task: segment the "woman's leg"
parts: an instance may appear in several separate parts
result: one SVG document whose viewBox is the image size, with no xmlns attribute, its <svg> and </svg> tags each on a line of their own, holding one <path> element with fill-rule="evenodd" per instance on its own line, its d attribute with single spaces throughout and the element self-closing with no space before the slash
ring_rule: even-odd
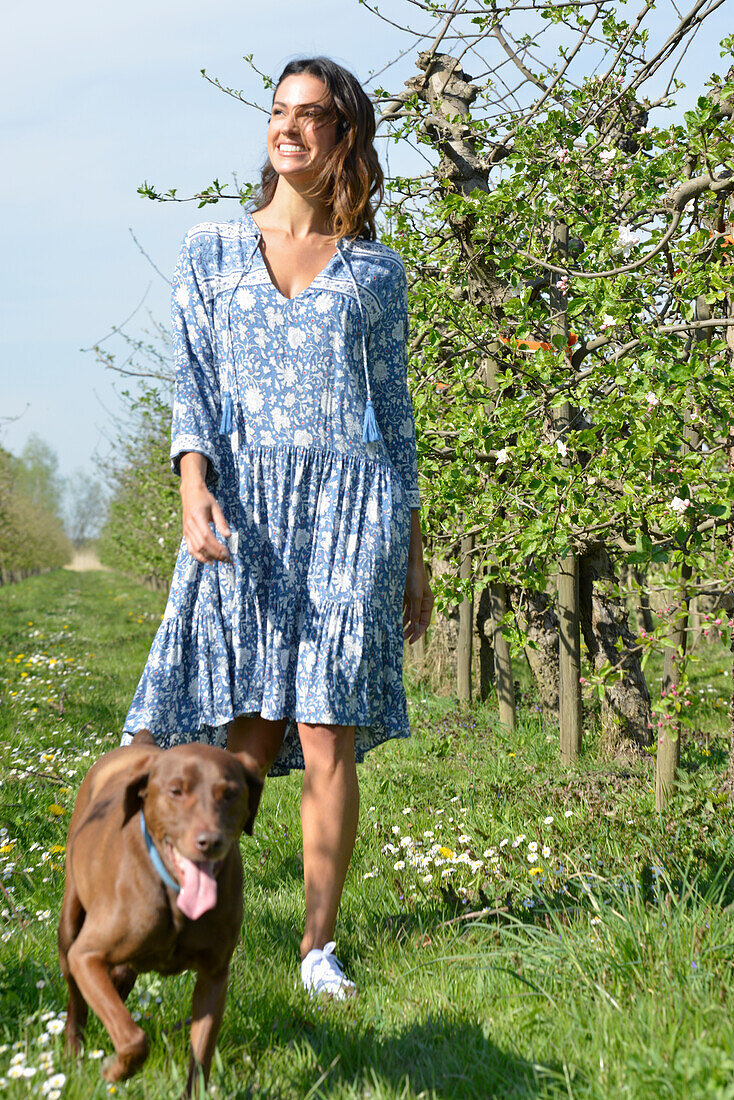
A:
<svg viewBox="0 0 734 1100">
<path fill-rule="evenodd" d="M 301 949 L 302 959 L 312 948 L 323 948 L 333 937 L 337 914 L 345 879 L 356 837 L 359 808 L 359 794 L 354 752 L 354 727 L 298 724 L 305 767 L 301 803 L 306 917 Z"/>
<path fill-rule="evenodd" d="M 286 726 L 286 719 L 275 721 L 264 719 L 258 714 L 237 716 L 229 725 L 227 747 L 230 751 L 246 758 L 250 766 L 264 779 L 277 756 L 283 740 Z"/>
</svg>

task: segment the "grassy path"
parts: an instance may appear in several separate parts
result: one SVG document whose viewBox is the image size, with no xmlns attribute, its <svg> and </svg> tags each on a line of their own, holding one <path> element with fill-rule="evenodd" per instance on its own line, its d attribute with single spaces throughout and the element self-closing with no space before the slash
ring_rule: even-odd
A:
<svg viewBox="0 0 734 1100">
<path fill-rule="evenodd" d="M 217 1097 L 399 1099 L 468 1097 L 708 1097 L 734 1100 L 734 1043 L 728 1009 L 734 984 L 734 939 L 727 877 L 733 870 L 730 809 L 716 794 L 717 749 L 693 740 L 684 753 L 688 776 L 676 816 L 662 824 L 653 813 L 650 760 L 614 767 L 599 760 L 591 737 L 578 770 L 565 773 L 557 763 L 556 736 L 529 713 L 512 741 L 494 727 L 492 712 L 480 706 L 468 713 L 415 691 L 411 703 L 415 737 L 374 751 L 360 772 L 362 800 L 360 832 L 337 933 L 339 953 L 361 990 L 350 1005 L 314 1005 L 297 988 L 297 953 L 302 915 L 298 775 L 268 783 L 254 839 L 243 841 L 246 876 L 245 916 L 211 1086 Z M 162 598 L 114 574 L 58 572 L 0 590 L 0 879 L 6 892 L 0 900 L 0 1090 L 9 1096 L 104 1097 L 111 1091 L 99 1077 L 98 1055 L 110 1042 L 98 1022 L 91 1020 L 85 1057 L 78 1065 L 65 1058 L 59 1033 L 66 996 L 55 954 L 55 929 L 63 885 L 63 844 L 74 791 L 92 759 L 118 742 L 121 723 L 163 606 Z M 186 1035 L 175 1025 L 189 1012 L 190 978 L 162 979 L 143 977 L 130 1000 L 153 1041 L 145 1071 L 115 1093 L 154 1100 L 177 1096 L 186 1060 Z"/>
</svg>

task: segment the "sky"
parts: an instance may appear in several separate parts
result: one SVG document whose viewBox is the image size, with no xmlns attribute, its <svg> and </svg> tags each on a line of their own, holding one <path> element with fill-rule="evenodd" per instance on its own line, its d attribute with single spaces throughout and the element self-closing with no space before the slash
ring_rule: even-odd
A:
<svg viewBox="0 0 734 1100">
<path fill-rule="evenodd" d="M 236 218 L 241 210 L 235 202 L 198 210 L 196 203 L 155 203 L 136 194 L 146 179 L 162 191 L 175 186 L 181 195 L 190 195 L 214 179 L 256 179 L 264 156 L 266 117 L 216 90 L 199 75 L 201 69 L 263 102 L 262 86 L 241 57 L 252 52 L 260 69 L 276 75 L 292 56 L 327 53 L 363 79 L 413 41 L 374 17 L 356 0 L 280 0 L 271 5 L 238 0 L 126 0 L 122 5 L 92 0 L 42 1 L 13 5 L 3 15 L 4 60 L 0 77 L 0 121 L 4 170 L 0 177 L 0 208 L 3 212 L 4 263 L 0 267 L 0 444 L 17 455 L 31 434 L 38 434 L 57 452 L 62 476 L 80 469 L 96 477 L 95 456 L 108 456 L 125 407 L 119 393 L 130 385 L 103 367 L 88 349 L 140 308 L 127 328 L 133 335 L 143 333 L 150 318 L 168 322 L 168 288 L 133 242 L 130 229 L 159 269 L 170 278 L 184 232 L 199 220 Z M 682 77 L 697 86 L 702 73 L 725 69 L 715 44 L 731 28 L 722 8 L 689 52 Z M 409 58 L 379 81 L 396 90 L 414 70 Z M 411 10 L 404 0 L 391 0 L 382 11 Z"/>
</svg>

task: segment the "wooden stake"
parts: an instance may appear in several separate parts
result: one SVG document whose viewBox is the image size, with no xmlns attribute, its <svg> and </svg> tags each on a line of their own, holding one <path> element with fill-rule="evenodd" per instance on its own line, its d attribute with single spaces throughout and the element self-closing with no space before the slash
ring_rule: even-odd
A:
<svg viewBox="0 0 734 1100">
<path fill-rule="evenodd" d="M 497 692 L 500 724 L 510 730 L 514 730 L 516 723 L 515 697 L 513 671 L 509 644 L 502 632 L 502 620 L 507 611 L 506 588 L 504 584 L 492 584 L 489 591 L 494 657 L 495 682 Z"/>
<path fill-rule="evenodd" d="M 459 609 L 459 627 L 457 645 L 457 697 L 460 702 L 470 702 L 472 697 L 471 671 L 472 666 L 473 618 L 473 599 L 470 595 L 461 601 Z M 466 536 L 461 539 L 460 579 L 467 579 L 471 577 L 472 573 L 471 555 L 473 547 L 473 536 Z"/>
</svg>

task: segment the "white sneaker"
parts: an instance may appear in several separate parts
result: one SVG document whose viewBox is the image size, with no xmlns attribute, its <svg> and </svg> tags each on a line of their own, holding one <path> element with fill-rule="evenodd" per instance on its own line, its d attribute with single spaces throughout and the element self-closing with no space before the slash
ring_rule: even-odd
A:
<svg viewBox="0 0 734 1100">
<path fill-rule="evenodd" d="M 304 987 L 310 994 L 324 994 L 335 999 L 346 999 L 356 994 L 356 985 L 346 978 L 339 962 L 334 954 L 335 942 L 331 941 L 321 949 L 312 949 L 301 962 L 301 976 Z"/>
</svg>

